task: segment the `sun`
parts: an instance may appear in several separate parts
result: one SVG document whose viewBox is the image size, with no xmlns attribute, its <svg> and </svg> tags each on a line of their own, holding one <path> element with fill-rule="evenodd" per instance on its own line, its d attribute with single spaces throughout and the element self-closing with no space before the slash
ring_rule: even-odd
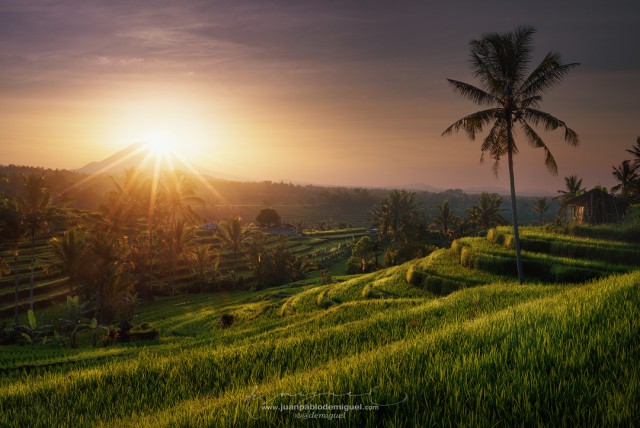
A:
<svg viewBox="0 0 640 428">
<path fill-rule="evenodd" d="M 153 153 L 159 156 L 163 156 L 170 155 L 174 152 L 174 147 L 172 141 L 171 134 L 165 131 L 158 130 L 154 130 L 146 133 L 142 139 L 146 145 L 148 150 Z"/>
</svg>

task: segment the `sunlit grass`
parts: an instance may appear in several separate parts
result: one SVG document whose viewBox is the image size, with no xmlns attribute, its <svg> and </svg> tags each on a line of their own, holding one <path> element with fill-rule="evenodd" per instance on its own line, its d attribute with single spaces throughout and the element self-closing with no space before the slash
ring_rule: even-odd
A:
<svg viewBox="0 0 640 428">
<path fill-rule="evenodd" d="M 301 424 L 293 412 L 261 409 L 265 400 L 278 404 L 358 404 L 370 399 L 389 405 L 375 410 L 347 412 L 336 426 L 633 426 L 639 424 L 640 376 L 640 270 L 579 284 L 543 284 L 538 279 L 523 286 L 504 276 L 459 264 L 464 247 L 481 254 L 508 257 L 512 250 L 483 238 L 460 240 L 452 250 L 439 250 L 426 258 L 369 274 L 342 277 L 322 286 L 317 278 L 257 292 L 235 292 L 178 296 L 144 303 L 134 322 L 150 322 L 162 332 L 159 340 L 92 349 L 85 335 L 82 349 L 18 346 L 0 347 L 0 426 L 295 426 Z M 430 292 L 426 281 L 423 288 L 409 285 L 405 278 L 410 268 L 460 285 L 460 290 L 442 297 Z M 597 260 L 564 258 L 534 252 L 526 255 L 542 263 L 563 263 L 599 267 Z M 221 328 L 218 321 L 222 314 L 232 314 L 237 322 L 230 328 Z M 307 420 L 305 426 L 327 426 L 327 420 Z M 541 236 L 539 232 L 525 230 L 523 237 Z"/>
</svg>

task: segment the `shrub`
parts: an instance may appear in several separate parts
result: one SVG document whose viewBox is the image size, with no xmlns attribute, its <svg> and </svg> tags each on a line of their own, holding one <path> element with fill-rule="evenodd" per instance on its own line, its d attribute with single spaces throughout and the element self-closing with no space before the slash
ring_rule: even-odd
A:
<svg viewBox="0 0 640 428">
<path fill-rule="evenodd" d="M 504 243 L 505 238 L 505 234 L 500 232 L 496 229 L 492 228 L 488 230 L 487 235 L 487 240 L 491 242 L 499 245 L 503 245 Z"/>
<path fill-rule="evenodd" d="M 478 259 L 476 254 L 468 247 L 462 247 L 460 254 L 460 262 L 461 266 L 476 269 L 478 268 Z"/>
<path fill-rule="evenodd" d="M 601 276 L 600 272 L 586 268 L 581 268 L 569 266 L 556 265 L 551 267 L 550 273 L 554 281 L 560 282 L 581 283 Z"/>
<path fill-rule="evenodd" d="M 458 240 L 454 240 L 451 245 L 452 252 L 453 251 L 456 255 L 459 260 L 460 258 L 462 248 L 462 246 Z"/>
<path fill-rule="evenodd" d="M 521 243 L 522 249 L 528 251 L 532 252 L 547 253 L 552 253 L 551 249 L 552 245 L 550 241 L 534 239 L 523 237 L 521 239 Z"/>
<path fill-rule="evenodd" d="M 322 309 L 326 309 L 333 305 L 334 303 L 327 295 L 326 290 L 324 290 L 320 293 L 319 293 L 316 299 L 316 305 Z"/>
<path fill-rule="evenodd" d="M 503 244 L 507 249 L 511 249 L 514 250 L 515 248 L 515 239 L 514 235 L 509 234 L 504 236 L 504 240 Z"/>
<path fill-rule="evenodd" d="M 435 295 L 440 296 L 445 296 L 464 287 L 464 286 L 456 281 L 431 275 L 427 275 L 425 282 L 424 288 L 429 291 Z"/>
<path fill-rule="evenodd" d="M 134 326 L 130 328 L 124 328 L 127 326 L 122 322 L 120 327 L 108 327 L 106 331 L 106 336 L 102 341 L 103 345 L 107 346 L 116 342 L 125 342 L 147 340 L 153 340 L 159 338 L 159 331 L 150 324 L 145 322 L 137 326 Z"/>
<path fill-rule="evenodd" d="M 149 340 L 153 340 L 159 338 L 159 331 L 152 326 L 148 323 L 142 323 L 141 325 L 135 326 L 128 331 L 127 334 L 130 341 Z"/>
<path fill-rule="evenodd" d="M 477 259 L 477 268 L 483 270 L 500 275 L 514 275 L 516 270 L 515 258 L 511 257 L 504 257 L 486 254 L 482 254 Z"/>
<path fill-rule="evenodd" d="M 221 328 L 229 328 L 236 322 L 236 318 L 233 314 L 225 313 L 219 318 L 218 322 Z"/>
<path fill-rule="evenodd" d="M 365 299 L 378 298 L 379 296 L 375 291 L 374 286 L 373 288 L 373 283 L 370 283 L 363 287 L 361 294 L 362 298 Z"/>
<path fill-rule="evenodd" d="M 406 274 L 406 280 L 408 284 L 418 287 L 422 286 L 426 276 L 424 272 L 416 269 L 415 266 L 411 266 L 408 270 Z"/>
</svg>

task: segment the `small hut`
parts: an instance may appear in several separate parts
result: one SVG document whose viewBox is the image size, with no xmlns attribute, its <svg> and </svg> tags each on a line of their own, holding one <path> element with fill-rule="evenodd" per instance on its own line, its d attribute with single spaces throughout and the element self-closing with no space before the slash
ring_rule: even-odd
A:
<svg viewBox="0 0 640 428">
<path fill-rule="evenodd" d="M 595 188 L 568 201 L 567 206 L 572 208 L 573 212 L 574 221 L 580 224 L 598 224 L 619 221 L 624 215 L 627 208 L 627 204 L 618 198 L 599 188 Z"/>
</svg>

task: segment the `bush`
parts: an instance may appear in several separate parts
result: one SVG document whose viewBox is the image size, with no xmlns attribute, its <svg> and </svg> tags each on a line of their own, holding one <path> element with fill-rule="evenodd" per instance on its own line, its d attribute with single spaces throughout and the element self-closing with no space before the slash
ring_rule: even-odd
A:
<svg viewBox="0 0 640 428">
<path fill-rule="evenodd" d="M 236 322 L 236 318 L 233 314 L 225 313 L 219 318 L 218 322 L 220 326 L 220 327 L 224 329 L 229 328 Z"/>
<path fill-rule="evenodd" d="M 378 293 L 377 294 L 374 288 L 373 283 L 368 283 L 362 290 L 361 295 L 363 299 L 369 299 L 376 298 L 380 297 Z"/>
<path fill-rule="evenodd" d="M 115 342 L 119 342 L 120 343 L 125 342 L 147 340 L 153 340 L 159 338 L 159 331 L 150 324 L 145 322 L 137 326 L 134 326 L 130 328 L 111 327 L 107 328 L 107 335 L 103 342 L 104 345 L 109 345 Z"/>
<path fill-rule="evenodd" d="M 454 240 L 451 245 L 451 249 L 456 255 L 458 259 L 460 259 L 461 251 L 463 246 L 461 244 L 458 240 Z"/>
<path fill-rule="evenodd" d="M 514 275 L 516 272 L 516 265 L 515 258 L 511 257 L 504 257 L 493 255 L 483 254 L 477 258 L 477 268 L 489 272 L 500 275 Z"/>
<path fill-rule="evenodd" d="M 319 293 L 316 299 L 316 304 L 319 308 L 326 309 L 333 305 L 334 305 L 334 301 L 330 299 L 327 295 L 326 290 L 324 290 L 320 293 Z"/>
<path fill-rule="evenodd" d="M 476 254 L 468 247 L 462 247 L 460 254 L 460 262 L 461 266 L 476 269 L 478 268 L 478 258 Z"/>
<path fill-rule="evenodd" d="M 408 284 L 418 287 L 422 286 L 426 276 L 424 272 L 416 269 L 415 266 L 411 266 L 408 270 L 406 274 L 406 280 Z"/>
<path fill-rule="evenodd" d="M 560 282 L 581 283 L 601 276 L 600 272 L 591 269 L 557 265 L 550 268 L 550 273 L 554 281 Z"/>
<path fill-rule="evenodd" d="M 424 288 L 429 291 L 435 295 L 440 296 L 445 296 L 464 287 L 464 286 L 456 281 L 431 275 L 427 275 L 425 282 Z"/>
<path fill-rule="evenodd" d="M 503 245 L 508 249 L 516 250 L 515 249 L 515 239 L 514 235 L 509 234 L 504 236 L 504 240 Z"/>
<path fill-rule="evenodd" d="M 492 228 L 488 230 L 487 235 L 487 239 L 491 242 L 499 245 L 503 245 L 504 243 L 505 238 L 505 234 L 500 232 L 496 229 Z"/>
<path fill-rule="evenodd" d="M 159 338 L 159 331 L 152 326 L 148 323 L 143 323 L 130 329 L 127 333 L 130 341 L 149 340 L 153 340 Z"/>
<path fill-rule="evenodd" d="M 524 237 L 526 238 L 521 238 L 521 248 L 526 251 L 542 253 L 547 253 L 551 254 L 552 252 L 551 250 L 552 246 L 551 242 L 546 240 L 541 240 L 528 238 Z"/>
</svg>

